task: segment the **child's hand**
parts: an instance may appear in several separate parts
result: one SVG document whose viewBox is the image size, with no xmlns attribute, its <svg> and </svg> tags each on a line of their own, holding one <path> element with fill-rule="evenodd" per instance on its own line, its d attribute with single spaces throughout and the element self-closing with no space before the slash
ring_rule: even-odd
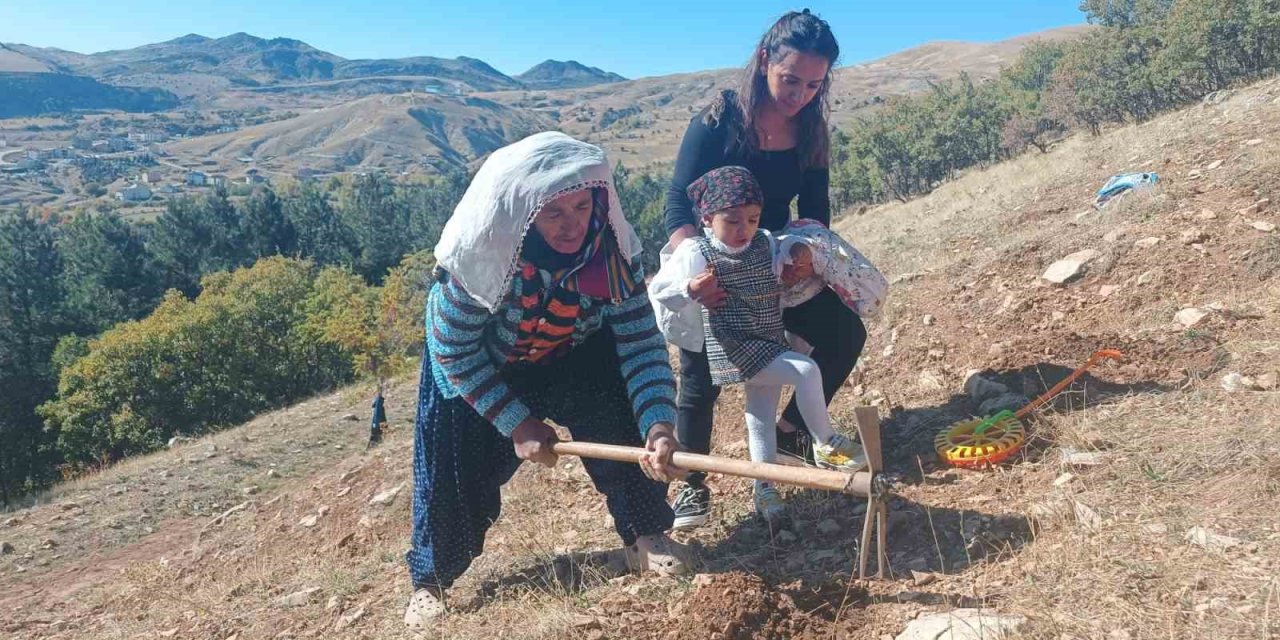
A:
<svg viewBox="0 0 1280 640">
<path fill-rule="evenodd" d="M 785 264 L 782 269 L 781 279 L 785 285 L 790 286 L 811 277 L 815 274 L 812 254 L 809 248 L 802 243 L 790 247 L 791 264 Z"/>
<path fill-rule="evenodd" d="M 726 292 L 720 287 L 714 271 L 710 269 L 689 280 L 688 291 L 691 298 L 709 309 L 716 309 L 723 305 L 727 296 Z"/>
</svg>

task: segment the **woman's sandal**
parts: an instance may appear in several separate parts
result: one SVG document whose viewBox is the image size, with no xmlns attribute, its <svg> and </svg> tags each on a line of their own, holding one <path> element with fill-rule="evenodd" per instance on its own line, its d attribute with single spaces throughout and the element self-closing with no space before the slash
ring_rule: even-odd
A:
<svg viewBox="0 0 1280 640">
<path fill-rule="evenodd" d="M 651 534 L 637 538 L 636 543 L 626 547 L 627 566 L 632 571 L 640 572 L 653 571 L 665 576 L 673 576 L 686 575 L 692 572 L 690 549 L 684 545 L 674 542 L 665 534 Z"/>
<path fill-rule="evenodd" d="M 418 630 L 426 630 L 432 622 L 446 612 L 443 590 L 428 587 L 415 590 L 406 608 L 404 619 L 405 625 L 411 629 Z"/>
</svg>

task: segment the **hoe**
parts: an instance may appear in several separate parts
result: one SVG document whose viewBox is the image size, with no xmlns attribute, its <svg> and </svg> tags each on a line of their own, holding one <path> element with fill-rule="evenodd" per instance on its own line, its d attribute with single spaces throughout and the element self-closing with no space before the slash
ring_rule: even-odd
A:
<svg viewBox="0 0 1280 640">
<path fill-rule="evenodd" d="M 888 566 L 884 545 L 887 533 L 887 500 L 890 494 L 892 481 L 884 474 L 880 427 L 877 410 L 873 407 L 857 407 L 856 412 L 858 428 L 868 461 L 868 470 L 853 473 L 766 463 L 680 452 L 674 453 L 673 464 L 689 471 L 707 472 L 838 492 L 867 499 L 868 503 L 859 547 L 858 570 L 860 580 L 867 577 L 869 554 L 873 533 L 876 539 L 877 578 L 883 578 Z M 572 441 L 552 442 L 552 450 L 557 454 L 634 463 L 638 464 L 647 451 L 641 448 Z"/>
</svg>

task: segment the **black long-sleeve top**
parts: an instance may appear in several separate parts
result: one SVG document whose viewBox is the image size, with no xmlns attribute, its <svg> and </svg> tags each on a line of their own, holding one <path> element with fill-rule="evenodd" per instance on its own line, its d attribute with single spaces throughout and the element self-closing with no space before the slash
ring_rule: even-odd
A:
<svg viewBox="0 0 1280 640">
<path fill-rule="evenodd" d="M 743 166 L 752 171 L 763 191 L 764 201 L 760 227 L 772 231 L 781 230 L 791 219 L 790 207 L 792 200 L 798 198 L 798 215 L 830 225 L 829 170 L 826 166 L 802 169 L 798 149 L 763 151 L 749 157 L 740 151 L 727 151 L 728 119 L 737 116 L 734 109 L 727 109 L 714 127 L 706 123 L 707 107 L 691 121 L 682 141 L 665 202 L 664 225 L 669 234 L 685 224 L 700 226 L 686 191 L 690 183 L 712 169 L 734 165 Z"/>
</svg>

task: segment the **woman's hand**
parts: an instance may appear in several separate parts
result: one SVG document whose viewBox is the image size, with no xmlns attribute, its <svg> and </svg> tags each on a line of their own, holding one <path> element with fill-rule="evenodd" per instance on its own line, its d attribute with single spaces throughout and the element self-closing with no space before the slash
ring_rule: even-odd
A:
<svg viewBox="0 0 1280 640">
<path fill-rule="evenodd" d="M 647 477 L 660 482 L 669 482 L 687 475 L 687 471 L 675 466 L 672 462 L 672 456 L 678 449 L 678 444 L 674 434 L 674 427 L 668 423 L 659 423 L 652 426 L 649 430 L 645 449 L 650 453 L 640 459 L 640 464 L 642 471 Z"/>
<path fill-rule="evenodd" d="M 710 309 L 715 309 L 724 305 L 727 294 L 720 286 L 714 271 L 709 268 L 705 271 L 689 280 L 688 287 L 688 292 L 692 300 Z"/>
<path fill-rule="evenodd" d="M 556 464 L 558 457 L 551 449 L 550 443 L 558 438 L 553 428 L 542 420 L 531 417 L 521 422 L 512 433 L 512 437 L 515 453 L 522 460 L 529 460 L 552 468 Z"/>
<path fill-rule="evenodd" d="M 695 226 L 690 224 L 686 224 L 678 228 L 670 234 L 669 241 L 672 247 L 677 247 L 686 239 L 694 238 L 699 234 Z"/>
</svg>

